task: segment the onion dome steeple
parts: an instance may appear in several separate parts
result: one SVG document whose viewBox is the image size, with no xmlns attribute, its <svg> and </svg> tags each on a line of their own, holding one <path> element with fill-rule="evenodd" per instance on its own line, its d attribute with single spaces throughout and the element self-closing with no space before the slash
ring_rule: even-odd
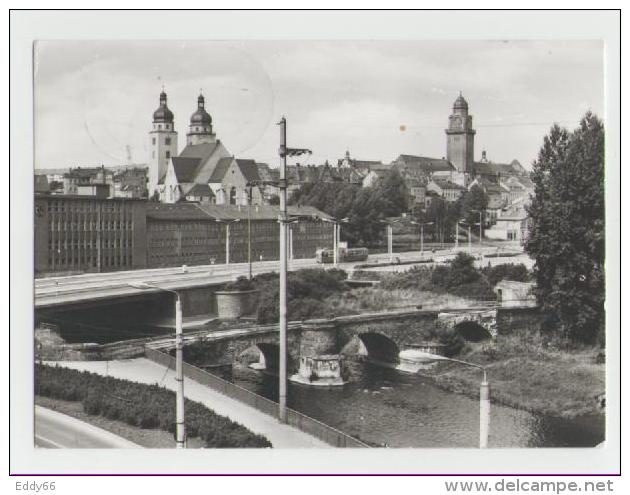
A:
<svg viewBox="0 0 630 495">
<path fill-rule="evenodd" d="M 204 125 L 209 125 L 212 123 L 212 119 L 210 115 L 206 112 L 205 107 L 205 99 L 201 93 L 198 98 L 198 107 L 196 111 L 192 115 L 190 119 L 190 124 L 193 125 L 197 124 Z"/>
<path fill-rule="evenodd" d="M 160 105 L 158 109 L 154 112 L 153 117 L 153 123 L 173 123 L 174 117 L 173 113 L 167 106 L 167 96 L 163 89 L 160 95 Z"/>
<path fill-rule="evenodd" d="M 196 111 L 191 115 L 189 127 L 189 131 L 187 134 L 187 144 L 192 145 L 207 143 L 214 143 L 217 137 L 213 133 L 211 116 L 205 111 L 205 101 L 204 97 L 201 93 L 198 98 L 198 106 Z"/>
</svg>

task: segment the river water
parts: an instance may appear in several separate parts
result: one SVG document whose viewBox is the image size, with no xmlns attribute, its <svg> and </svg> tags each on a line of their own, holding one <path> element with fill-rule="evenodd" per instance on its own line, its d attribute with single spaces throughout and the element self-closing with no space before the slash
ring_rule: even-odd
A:
<svg viewBox="0 0 630 495">
<path fill-rule="evenodd" d="M 477 447 L 479 439 L 479 404 L 477 400 L 436 388 L 427 376 L 407 374 L 368 362 L 346 362 L 350 375 L 350 382 L 341 387 L 317 388 L 288 382 L 288 406 L 373 445 L 396 447 Z M 604 440 L 604 416 L 578 418 L 570 420 L 540 415 L 492 404 L 489 447 L 593 447 Z M 276 376 L 235 364 L 232 368 L 213 369 L 212 372 L 249 390 L 276 401 L 278 396 L 278 381 Z"/>
</svg>

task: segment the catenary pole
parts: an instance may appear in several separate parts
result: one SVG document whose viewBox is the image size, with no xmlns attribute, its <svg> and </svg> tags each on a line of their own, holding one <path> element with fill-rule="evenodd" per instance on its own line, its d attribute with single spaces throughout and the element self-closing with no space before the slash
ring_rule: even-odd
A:
<svg viewBox="0 0 630 495">
<path fill-rule="evenodd" d="M 286 130 L 286 118 L 283 116 L 280 122 L 280 146 L 279 153 L 282 159 L 279 184 L 280 198 L 280 267 L 279 296 L 280 300 L 279 317 L 279 403 L 278 418 L 281 423 L 286 423 L 287 419 L 286 405 L 287 403 L 287 273 L 288 269 L 287 258 L 287 183 L 286 175 L 287 161 Z"/>
</svg>

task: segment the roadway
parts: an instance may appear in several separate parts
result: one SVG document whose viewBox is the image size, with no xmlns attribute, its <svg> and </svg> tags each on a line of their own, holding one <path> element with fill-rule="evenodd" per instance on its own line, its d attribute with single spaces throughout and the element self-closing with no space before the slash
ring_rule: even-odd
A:
<svg viewBox="0 0 630 495">
<path fill-rule="evenodd" d="M 89 424 L 67 415 L 36 405 L 35 410 L 35 446 L 43 448 L 143 448 L 138 445 L 107 431 Z"/>
<path fill-rule="evenodd" d="M 232 264 L 188 266 L 111 272 L 40 278 L 35 279 L 35 308 L 51 307 L 105 299 L 133 296 L 159 291 L 159 289 L 142 289 L 129 285 L 141 282 L 173 290 L 206 286 L 228 282 L 240 276 L 248 274 L 248 263 L 236 263 Z M 252 271 L 254 275 L 279 270 L 278 260 L 252 263 Z M 432 257 L 435 263 L 445 262 L 454 256 L 455 250 L 447 249 L 430 254 L 425 252 L 424 257 Z M 294 270 L 319 266 L 314 259 L 295 259 L 289 261 L 289 269 Z M 473 255 L 497 253 L 499 249 L 515 251 L 514 247 L 498 248 L 494 246 L 475 245 L 473 249 Z M 418 251 L 393 253 L 394 258 L 404 262 L 420 259 Z M 370 254 L 369 263 L 387 263 L 391 259 L 387 253 Z M 355 266 L 366 262 L 340 263 L 341 268 L 351 271 Z M 514 262 L 514 258 L 487 258 L 494 261 Z M 461 245 L 459 250 L 467 252 L 467 245 Z M 327 269 L 333 265 L 324 265 Z"/>
</svg>

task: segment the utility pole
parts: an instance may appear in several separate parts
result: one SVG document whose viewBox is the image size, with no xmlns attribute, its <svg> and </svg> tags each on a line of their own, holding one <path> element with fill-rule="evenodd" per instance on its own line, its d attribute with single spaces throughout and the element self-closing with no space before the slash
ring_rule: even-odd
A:
<svg viewBox="0 0 630 495">
<path fill-rule="evenodd" d="M 249 187 L 248 202 L 248 270 L 249 280 L 252 280 L 252 269 L 251 246 L 251 214 L 252 192 L 252 186 Z"/>
<path fill-rule="evenodd" d="M 102 213 L 102 204 L 99 200 L 97 208 L 97 227 L 96 231 L 97 263 L 97 271 L 99 274 L 102 270 L 102 234 L 103 230 Z"/>
<path fill-rule="evenodd" d="M 433 225 L 433 222 L 423 222 L 425 223 L 420 223 L 420 228 L 421 228 L 420 232 L 421 242 L 421 258 L 423 258 L 424 254 L 424 226 L 427 225 Z"/>
<path fill-rule="evenodd" d="M 226 225 L 226 265 L 229 265 L 230 263 L 230 225 L 228 222 Z"/>
<path fill-rule="evenodd" d="M 479 448 L 487 448 L 490 426 L 490 389 L 485 369 L 483 369 L 483 378 L 480 387 L 480 435 Z"/>
<path fill-rule="evenodd" d="M 459 249 L 458 248 L 459 234 L 459 221 L 456 221 L 456 229 L 455 246 L 455 250 Z"/>
<path fill-rule="evenodd" d="M 288 268 L 286 247 L 287 241 L 287 236 L 286 232 L 287 224 L 287 187 L 286 174 L 287 162 L 286 158 L 287 154 L 286 145 L 286 120 L 283 116 L 280 122 L 280 146 L 279 153 L 282 159 L 279 177 L 280 207 L 280 270 L 279 293 L 280 304 L 279 315 L 279 406 L 279 421 L 286 424 L 287 418 L 286 410 L 287 394 L 287 272 Z"/>
<path fill-rule="evenodd" d="M 176 323 L 176 379 L 177 383 L 176 424 L 176 446 L 178 449 L 185 448 L 185 428 L 184 409 L 185 405 L 184 392 L 183 359 L 183 333 L 182 314 L 181 301 L 178 293 L 176 293 L 175 311 Z"/>
<path fill-rule="evenodd" d="M 336 268 L 338 265 L 338 259 L 339 251 L 338 240 L 338 236 L 337 223 L 333 221 L 333 264 Z"/>
<path fill-rule="evenodd" d="M 226 265 L 230 265 L 230 226 L 232 223 L 236 223 L 240 221 L 240 219 L 228 220 L 217 219 L 214 220 L 218 223 L 222 223 L 226 225 L 226 248 L 225 246 L 226 252 Z"/>
<path fill-rule="evenodd" d="M 387 224 L 388 245 L 388 252 L 390 260 L 390 263 L 393 262 L 393 229 L 391 224 Z"/>
<path fill-rule="evenodd" d="M 483 214 L 484 210 L 471 210 L 471 212 L 479 213 L 479 244 L 481 247 L 482 242 L 483 230 Z"/>
<path fill-rule="evenodd" d="M 288 269 L 287 236 L 288 223 L 287 202 L 287 156 L 298 156 L 306 153 L 310 154 L 311 150 L 303 149 L 292 149 L 287 147 L 286 140 L 286 118 L 283 116 L 278 124 L 280 128 L 280 140 L 279 155 L 282 160 L 280 170 L 278 186 L 280 193 L 280 213 L 279 217 L 280 227 L 280 270 L 279 293 L 279 397 L 279 420 L 282 424 L 287 422 L 287 303 L 287 273 Z"/>
<path fill-rule="evenodd" d="M 349 219 L 345 218 L 343 219 L 339 219 L 336 225 L 336 229 L 337 247 L 338 252 L 340 248 L 340 242 L 341 242 L 340 238 L 341 230 L 341 223 L 349 221 L 347 220 Z M 338 261 L 339 259 L 339 252 L 338 254 Z"/>
</svg>

